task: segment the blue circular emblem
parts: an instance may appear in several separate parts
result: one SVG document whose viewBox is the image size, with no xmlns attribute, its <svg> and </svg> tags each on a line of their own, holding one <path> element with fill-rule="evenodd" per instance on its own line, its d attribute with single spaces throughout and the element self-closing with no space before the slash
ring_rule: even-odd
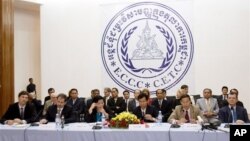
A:
<svg viewBox="0 0 250 141">
<path fill-rule="evenodd" d="M 160 88 L 169 89 L 176 85 L 185 75 L 190 67 L 193 58 L 194 46 L 191 32 L 187 24 L 180 14 L 168 6 L 159 3 L 151 2 L 141 2 L 129 6 L 123 9 L 114 16 L 108 24 L 103 34 L 101 46 L 102 61 L 106 70 L 111 78 L 120 86 L 125 89 L 132 91 L 136 89 L 147 88 L 152 92 Z"/>
</svg>

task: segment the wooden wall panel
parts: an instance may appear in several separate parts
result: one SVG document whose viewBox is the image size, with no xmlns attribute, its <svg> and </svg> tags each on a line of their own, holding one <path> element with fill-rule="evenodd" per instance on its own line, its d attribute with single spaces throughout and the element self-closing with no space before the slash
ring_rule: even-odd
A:
<svg viewBox="0 0 250 141">
<path fill-rule="evenodd" d="M 14 5 L 14 1 L 12 0 L 1 0 L 0 3 L 0 118 L 6 110 L 10 104 L 14 102 Z"/>
</svg>

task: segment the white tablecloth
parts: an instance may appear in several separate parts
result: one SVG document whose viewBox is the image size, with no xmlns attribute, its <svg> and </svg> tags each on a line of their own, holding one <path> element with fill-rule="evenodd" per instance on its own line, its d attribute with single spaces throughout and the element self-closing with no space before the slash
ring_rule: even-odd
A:
<svg viewBox="0 0 250 141">
<path fill-rule="evenodd" d="M 30 126 L 22 127 L 14 127 L 6 125 L 0 125 L 0 141 L 154 141 L 152 140 L 161 141 L 229 141 L 229 133 L 218 131 L 201 130 L 201 126 L 194 124 L 187 124 L 181 125 L 181 128 L 170 128 L 170 124 L 165 123 L 161 124 L 148 124 L 148 126 L 139 126 L 142 128 L 119 129 L 115 129 L 105 128 L 98 130 L 93 130 L 92 128 L 94 124 L 80 123 L 76 123 L 65 125 L 65 129 L 56 129 L 54 123 L 49 123 L 44 125 L 29 127 Z"/>
</svg>

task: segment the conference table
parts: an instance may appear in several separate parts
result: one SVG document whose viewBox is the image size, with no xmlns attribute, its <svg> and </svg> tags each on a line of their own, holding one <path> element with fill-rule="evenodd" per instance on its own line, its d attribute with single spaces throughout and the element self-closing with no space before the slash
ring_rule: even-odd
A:
<svg viewBox="0 0 250 141">
<path fill-rule="evenodd" d="M 218 130 L 201 130 L 201 125 L 197 124 L 184 124 L 179 128 L 171 128 L 170 129 L 171 125 L 167 123 L 149 123 L 145 125 L 132 125 L 127 129 L 123 129 L 109 128 L 105 127 L 101 129 L 92 129 L 93 126 L 95 126 L 95 123 L 74 123 L 68 124 L 62 129 L 55 129 L 55 123 L 48 123 L 48 124 L 36 126 L 24 125 L 16 125 L 12 126 L 6 125 L 0 125 L 0 141 L 73 141 L 135 141 L 181 141 L 185 140 L 190 141 L 229 141 L 229 129 L 223 128 L 223 124 L 219 127 L 220 131 Z"/>
</svg>

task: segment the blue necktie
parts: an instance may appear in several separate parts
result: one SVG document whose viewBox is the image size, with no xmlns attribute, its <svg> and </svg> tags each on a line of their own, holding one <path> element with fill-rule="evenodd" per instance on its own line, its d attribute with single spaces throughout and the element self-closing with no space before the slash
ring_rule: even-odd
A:
<svg viewBox="0 0 250 141">
<path fill-rule="evenodd" d="M 231 108 L 232 118 L 232 122 L 235 123 L 237 119 L 237 115 L 235 110 L 232 106 Z"/>
</svg>

